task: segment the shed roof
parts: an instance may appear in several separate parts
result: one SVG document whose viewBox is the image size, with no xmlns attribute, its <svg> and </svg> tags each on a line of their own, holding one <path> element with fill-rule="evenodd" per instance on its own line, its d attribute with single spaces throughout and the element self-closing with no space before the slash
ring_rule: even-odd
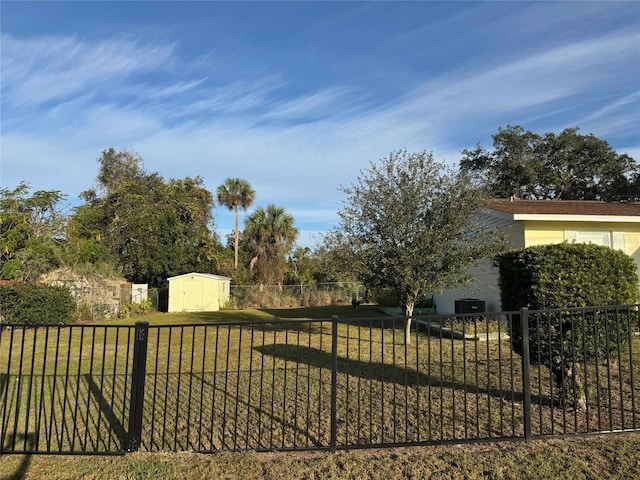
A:
<svg viewBox="0 0 640 480">
<path fill-rule="evenodd" d="M 188 273 L 168 278 L 169 281 L 172 280 L 180 278 L 190 277 L 194 277 L 194 276 L 212 279 L 219 280 L 231 280 L 231 278 L 229 277 L 212 274 L 204 273 L 190 272 L 192 273 Z"/>
</svg>

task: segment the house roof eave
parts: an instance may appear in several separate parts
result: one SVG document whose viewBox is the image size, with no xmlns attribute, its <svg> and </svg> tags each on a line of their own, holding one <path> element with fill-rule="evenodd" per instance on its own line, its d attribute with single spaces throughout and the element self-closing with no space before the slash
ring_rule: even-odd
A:
<svg viewBox="0 0 640 480">
<path fill-rule="evenodd" d="M 514 221 L 546 221 L 569 222 L 607 223 L 640 223 L 640 216 L 601 215 L 548 214 L 525 214 L 519 213 L 517 214 L 510 215 Z"/>
</svg>

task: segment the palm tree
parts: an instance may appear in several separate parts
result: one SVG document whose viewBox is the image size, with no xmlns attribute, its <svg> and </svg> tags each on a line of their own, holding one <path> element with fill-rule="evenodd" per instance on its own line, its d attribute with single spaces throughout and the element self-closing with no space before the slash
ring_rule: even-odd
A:
<svg viewBox="0 0 640 480">
<path fill-rule="evenodd" d="M 239 208 L 245 210 L 252 205 L 255 198 L 255 193 L 248 181 L 238 178 L 227 178 L 222 185 L 217 188 L 217 198 L 219 203 L 226 206 L 229 210 L 233 210 L 235 215 L 235 232 L 234 255 L 234 268 L 237 269 L 238 265 L 239 231 L 238 219 L 239 215 Z"/>
<path fill-rule="evenodd" d="M 291 249 L 297 239 L 299 231 L 294 225 L 294 219 L 284 208 L 269 204 L 265 209 L 259 207 L 252 215 L 248 217 L 245 223 L 244 238 L 252 252 L 251 269 L 257 266 L 263 281 L 270 277 L 281 285 L 286 269 L 286 255 Z"/>
</svg>

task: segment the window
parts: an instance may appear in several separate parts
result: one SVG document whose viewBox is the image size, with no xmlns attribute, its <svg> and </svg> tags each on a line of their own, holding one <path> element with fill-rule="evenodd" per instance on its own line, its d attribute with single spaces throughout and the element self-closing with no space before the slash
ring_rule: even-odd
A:
<svg viewBox="0 0 640 480">
<path fill-rule="evenodd" d="M 625 246 L 625 237 L 623 232 L 599 231 L 564 231 L 564 237 L 567 242 L 572 243 L 589 243 L 617 249 L 624 250 Z"/>
<path fill-rule="evenodd" d="M 577 231 L 576 241 L 579 243 L 589 243 L 602 246 L 611 247 L 611 232 L 599 232 Z"/>
</svg>

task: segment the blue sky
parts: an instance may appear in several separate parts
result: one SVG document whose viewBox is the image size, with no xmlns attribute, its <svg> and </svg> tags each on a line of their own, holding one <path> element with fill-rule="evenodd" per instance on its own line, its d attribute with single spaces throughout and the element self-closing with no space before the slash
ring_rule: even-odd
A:
<svg viewBox="0 0 640 480">
<path fill-rule="evenodd" d="M 616 150 L 640 160 L 640 2 L 32 2 L 1 1 L 1 79 L 0 186 L 11 188 L 24 179 L 35 189 L 58 189 L 68 195 L 69 203 L 78 205 L 77 193 L 92 187 L 101 150 L 111 147 L 133 149 L 144 158 L 147 169 L 174 178 L 200 175 L 211 192 L 227 177 L 247 178 L 257 191 L 255 207 L 273 203 L 291 212 L 301 233 L 300 243 L 312 247 L 318 234 L 336 225 L 343 198 L 338 186 L 353 183 L 361 170 L 396 149 L 430 150 L 438 160 L 457 165 L 461 151 L 479 142 L 488 148 L 498 127 L 514 124 L 541 133 L 577 126 L 608 141 Z M 217 206 L 213 213 L 218 232 L 223 236 L 233 227 L 233 213 Z"/>
</svg>

